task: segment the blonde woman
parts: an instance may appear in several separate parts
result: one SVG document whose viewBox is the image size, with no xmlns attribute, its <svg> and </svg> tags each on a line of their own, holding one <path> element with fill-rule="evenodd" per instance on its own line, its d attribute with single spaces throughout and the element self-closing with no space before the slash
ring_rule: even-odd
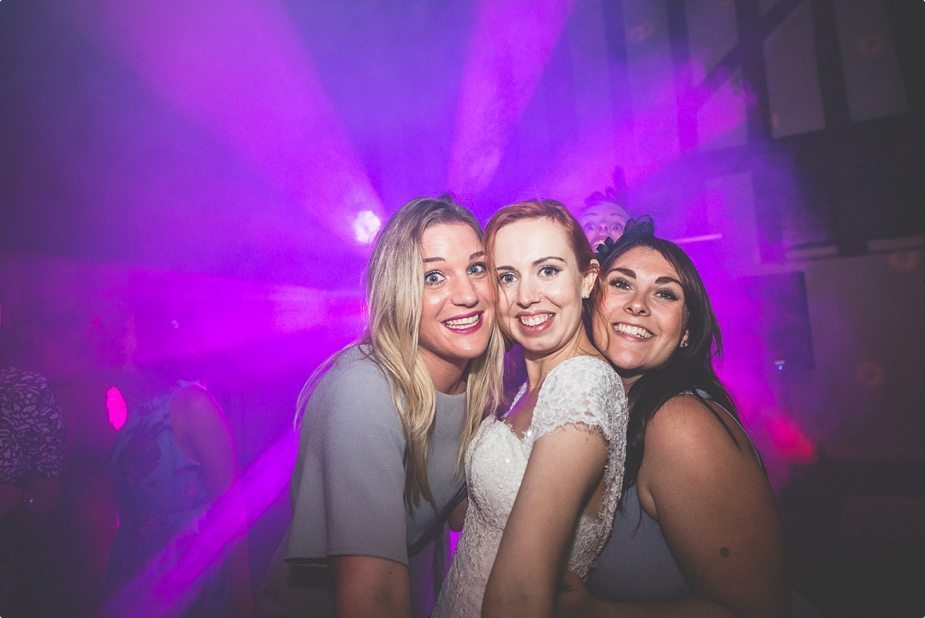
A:
<svg viewBox="0 0 925 618">
<path fill-rule="evenodd" d="M 287 564 L 277 563 L 266 590 L 264 612 L 271 615 L 405 616 L 429 613 L 432 547 L 450 510 L 463 494 L 462 456 L 486 409 L 494 406 L 499 394 L 503 344 L 494 324 L 493 278 L 489 277 L 480 226 L 470 212 L 446 198 L 410 201 L 393 215 L 376 240 L 367 273 L 368 328 L 361 342 L 337 353 L 320 379 L 309 381 L 300 398 L 302 416 L 298 459 L 292 481 L 293 519 L 280 552 Z"/>
<path fill-rule="evenodd" d="M 556 587 L 566 569 L 583 577 L 608 536 L 621 489 L 626 427 L 626 402 L 620 378 L 592 343 L 583 326 L 587 300 L 596 282 L 598 267 L 579 223 L 559 202 L 548 200 L 509 205 L 496 213 L 487 224 L 486 237 L 493 277 L 499 290 L 498 321 L 504 335 L 523 349 L 528 378 L 507 413 L 484 419 L 465 457 L 469 499 L 459 546 L 433 616 L 437 617 L 498 616 L 552 616 Z"/>
</svg>

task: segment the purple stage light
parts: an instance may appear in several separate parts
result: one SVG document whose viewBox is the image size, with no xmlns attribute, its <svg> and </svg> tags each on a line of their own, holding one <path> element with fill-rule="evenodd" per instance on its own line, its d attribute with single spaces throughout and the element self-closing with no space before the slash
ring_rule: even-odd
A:
<svg viewBox="0 0 925 618">
<path fill-rule="evenodd" d="M 486 188 L 493 178 L 518 121 L 530 101 L 551 54 L 556 47 L 575 0 L 518 0 L 500 3 L 482 0 L 479 5 L 475 29 L 470 41 L 469 53 L 463 76 L 448 174 L 450 189 L 458 195 L 474 195 Z"/>
<path fill-rule="evenodd" d="M 383 207 L 301 42 L 282 6 L 274 1 L 251 3 L 243 0 L 133 4 L 111 0 L 100 3 L 82 3 L 81 19 L 117 50 L 122 58 L 161 99 L 235 151 L 292 202 L 312 214 L 323 227 L 362 252 L 366 239 L 360 240 L 349 222 L 358 218 L 383 217 Z"/>
<path fill-rule="evenodd" d="M 353 228 L 356 241 L 366 244 L 371 243 L 381 226 L 381 219 L 373 212 L 369 210 L 364 210 L 359 212 L 353 220 Z"/>
<path fill-rule="evenodd" d="M 688 66 L 649 84 L 645 101 L 636 104 L 628 117 L 602 116 L 585 124 L 580 134 L 563 145 L 554 158 L 552 167 L 541 170 L 527 186 L 542 188 L 540 193 L 557 197 L 577 210 L 589 193 L 608 184 L 615 166 L 623 166 L 630 189 L 665 175 L 684 156 L 678 146 L 677 126 L 677 108 L 681 107 L 696 114 L 698 149 L 706 151 L 743 140 L 748 107 L 754 104 L 754 96 L 742 86 L 727 82 L 713 92 L 702 86 L 704 71 L 701 63 L 693 60 Z M 677 75 L 682 72 L 701 81 L 679 92 Z"/>
</svg>

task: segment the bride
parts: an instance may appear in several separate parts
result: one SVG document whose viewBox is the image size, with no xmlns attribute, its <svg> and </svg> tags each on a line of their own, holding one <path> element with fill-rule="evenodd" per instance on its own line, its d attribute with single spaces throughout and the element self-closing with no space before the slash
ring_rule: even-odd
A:
<svg viewBox="0 0 925 618">
<path fill-rule="evenodd" d="M 485 236 L 490 266 L 499 284 L 497 319 L 507 338 L 523 347 L 528 378 L 506 414 L 485 418 L 464 457 L 468 494 L 462 535 L 433 616 L 515 615 L 532 616 L 552 615 L 556 586 L 566 568 L 584 579 L 591 563 L 607 539 L 621 490 L 627 416 L 626 400 L 620 378 L 592 344 L 583 326 L 584 305 L 595 283 L 598 267 L 580 225 L 562 204 L 551 200 L 517 203 L 501 209 L 489 221 Z"/>
</svg>

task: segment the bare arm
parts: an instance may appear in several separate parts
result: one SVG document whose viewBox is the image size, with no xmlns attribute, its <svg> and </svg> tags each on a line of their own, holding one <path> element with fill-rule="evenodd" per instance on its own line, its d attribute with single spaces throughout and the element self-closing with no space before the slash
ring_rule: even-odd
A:
<svg viewBox="0 0 925 618">
<path fill-rule="evenodd" d="M 600 433 L 570 425 L 537 440 L 530 456 L 525 474 L 505 529 L 484 597 L 482 611 L 484 616 L 514 615 L 531 616 L 552 615 L 556 586 L 566 560 L 566 554 L 582 509 L 601 480 L 607 456 L 607 443 Z"/>
<path fill-rule="evenodd" d="M 204 477 L 210 497 L 214 500 L 225 494 L 231 506 L 230 511 L 235 518 L 234 524 L 244 533 L 247 529 L 247 518 L 245 506 L 236 486 L 236 462 L 235 449 L 229 425 L 218 403 L 203 389 L 197 386 L 187 386 L 174 395 L 171 405 L 171 418 L 177 433 L 178 440 L 185 440 L 194 452 L 195 457 L 202 467 Z M 227 559 L 231 575 L 231 592 L 228 603 L 228 615 L 249 615 L 254 610 L 250 584 L 246 535 L 231 550 Z"/>
<path fill-rule="evenodd" d="M 561 615 L 616 616 L 785 616 L 789 613 L 781 532 L 770 488 L 744 433 L 728 419 L 724 420 L 739 442 L 738 449 L 718 420 L 694 397 L 682 396 L 671 400 L 650 420 L 645 439 L 646 449 L 638 480 L 640 502 L 645 510 L 659 522 L 669 548 L 698 597 L 683 601 L 645 604 L 606 602 L 592 598 L 573 581 L 559 600 Z"/>
<path fill-rule="evenodd" d="M 335 596 L 337 616 L 344 618 L 373 618 L 380 617 L 385 618 L 411 616 L 410 583 L 406 565 L 388 559 L 364 556 L 340 556 L 332 559 L 334 570 L 336 591 Z"/>
</svg>

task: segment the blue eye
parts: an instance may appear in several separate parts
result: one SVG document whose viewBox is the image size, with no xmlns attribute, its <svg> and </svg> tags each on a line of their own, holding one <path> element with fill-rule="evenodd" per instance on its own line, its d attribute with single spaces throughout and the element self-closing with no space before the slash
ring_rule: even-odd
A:
<svg viewBox="0 0 925 618">
<path fill-rule="evenodd" d="M 557 275 L 561 270 L 560 268 L 553 266 L 543 266 L 539 271 L 540 276 L 548 278 Z"/>
<path fill-rule="evenodd" d="M 487 265 L 483 262 L 479 262 L 471 265 L 468 270 L 468 274 L 474 276 L 484 276 L 487 272 Z"/>
<path fill-rule="evenodd" d="M 511 284 L 516 281 L 516 277 L 513 273 L 509 272 L 503 272 L 498 275 L 498 280 L 501 285 L 507 285 Z"/>
<path fill-rule="evenodd" d="M 431 271 L 426 273 L 424 277 L 424 281 L 426 286 L 431 287 L 438 285 L 444 281 L 445 277 L 441 272 L 437 271 Z"/>
</svg>

